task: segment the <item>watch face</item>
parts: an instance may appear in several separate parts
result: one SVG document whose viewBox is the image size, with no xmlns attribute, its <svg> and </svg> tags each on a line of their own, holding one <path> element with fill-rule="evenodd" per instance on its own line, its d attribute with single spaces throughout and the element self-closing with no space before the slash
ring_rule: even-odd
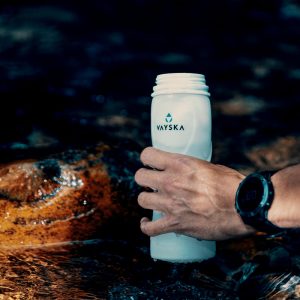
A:
<svg viewBox="0 0 300 300">
<path fill-rule="evenodd" d="M 245 185 L 241 186 L 239 193 L 239 207 L 242 211 L 247 212 L 251 212 L 258 208 L 263 198 L 264 192 L 264 186 L 261 180 L 257 178 L 253 177 L 251 178 L 249 178 L 249 179 Z"/>
</svg>

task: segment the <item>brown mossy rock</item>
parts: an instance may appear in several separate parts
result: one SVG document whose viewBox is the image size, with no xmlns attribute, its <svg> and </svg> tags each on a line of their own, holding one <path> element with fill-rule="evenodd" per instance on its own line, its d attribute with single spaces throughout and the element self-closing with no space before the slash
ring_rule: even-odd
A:
<svg viewBox="0 0 300 300">
<path fill-rule="evenodd" d="M 27 246 L 36 246 L 78 240 L 84 240 L 92 237 L 106 224 L 117 216 L 129 218 L 138 214 L 138 207 L 135 200 L 136 195 L 133 177 L 135 170 L 133 162 L 137 162 L 137 153 L 120 148 L 116 149 L 107 145 L 101 144 L 92 149 L 82 150 L 71 150 L 40 160 L 25 160 L 0 165 L 0 248 Z M 117 151 L 124 162 L 119 162 L 114 158 Z"/>
<path fill-rule="evenodd" d="M 280 137 L 270 143 L 266 145 L 258 145 L 249 150 L 245 153 L 248 159 L 254 164 L 256 168 L 260 169 L 269 170 L 276 170 L 281 169 L 287 166 L 295 164 L 300 163 L 300 155 L 299 157 L 300 149 L 300 137 L 296 136 L 283 136 L 285 137 Z"/>
</svg>

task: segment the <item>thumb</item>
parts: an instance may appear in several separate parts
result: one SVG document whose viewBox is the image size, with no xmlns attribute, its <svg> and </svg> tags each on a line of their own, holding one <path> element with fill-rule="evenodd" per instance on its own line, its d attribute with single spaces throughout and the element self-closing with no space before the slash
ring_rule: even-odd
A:
<svg viewBox="0 0 300 300">
<path fill-rule="evenodd" d="M 141 221 L 140 225 L 141 231 L 145 234 L 149 236 L 153 236 L 174 231 L 174 225 L 170 217 L 166 216 L 164 216 L 157 220 L 153 221 L 151 221 L 147 218 L 142 218 Z"/>
</svg>

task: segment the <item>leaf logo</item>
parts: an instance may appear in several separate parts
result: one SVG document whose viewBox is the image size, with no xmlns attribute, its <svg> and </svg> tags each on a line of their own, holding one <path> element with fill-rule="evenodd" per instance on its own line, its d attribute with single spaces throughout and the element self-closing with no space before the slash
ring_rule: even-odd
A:
<svg viewBox="0 0 300 300">
<path fill-rule="evenodd" d="M 172 122 L 172 115 L 169 113 L 168 113 L 165 118 L 165 121 L 168 123 Z"/>
</svg>

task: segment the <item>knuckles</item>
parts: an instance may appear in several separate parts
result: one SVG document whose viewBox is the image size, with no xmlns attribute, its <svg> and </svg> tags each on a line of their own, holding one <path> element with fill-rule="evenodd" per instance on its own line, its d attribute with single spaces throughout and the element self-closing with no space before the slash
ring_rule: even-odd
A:
<svg viewBox="0 0 300 300">
<path fill-rule="evenodd" d="M 173 177 L 166 178 L 163 183 L 164 188 L 167 194 L 178 194 L 176 193 L 180 190 L 184 190 L 185 189 L 184 180 L 182 177 L 177 176 L 173 176 Z"/>
<path fill-rule="evenodd" d="M 190 157 L 183 155 L 178 155 L 174 157 L 174 160 L 173 165 L 174 169 L 181 171 L 184 170 L 188 169 L 193 168 L 194 163 L 194 159 L 191 157 Z"/>
</svg>

